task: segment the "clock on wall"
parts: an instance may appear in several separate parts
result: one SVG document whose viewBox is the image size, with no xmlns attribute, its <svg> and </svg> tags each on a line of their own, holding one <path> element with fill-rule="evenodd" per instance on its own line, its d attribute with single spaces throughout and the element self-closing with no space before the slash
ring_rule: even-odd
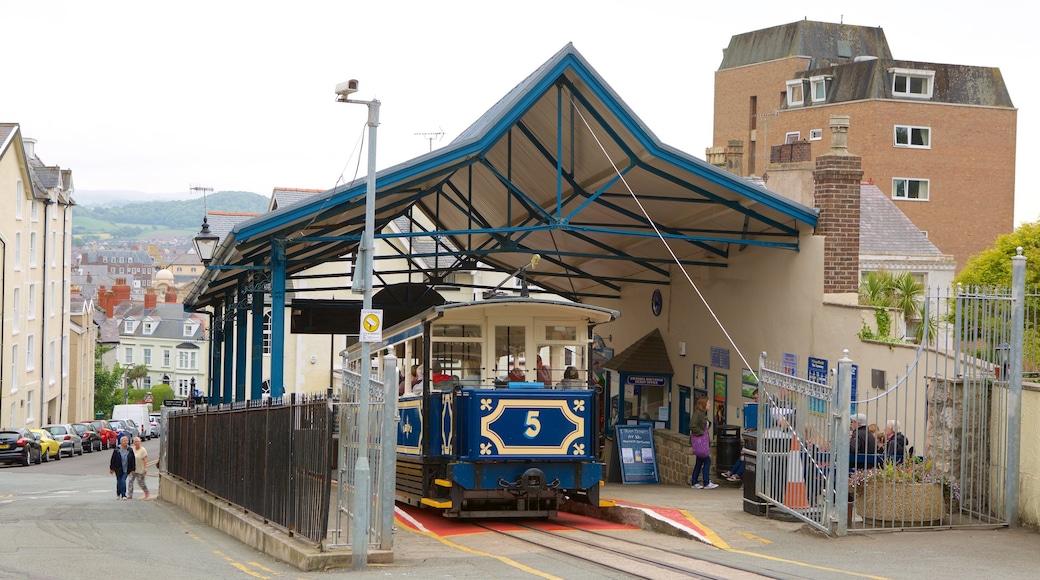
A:
<svg viewBox="0 0 1040 580">
<path fill-rule="evenodd" d="M 661 291 L 659 289 L 655 289 L 652 294 L 651 305 L 652 312 L 655 316 L 659 316 L 661 313 L 663 305 L 663 300 Z"/>
</svg>

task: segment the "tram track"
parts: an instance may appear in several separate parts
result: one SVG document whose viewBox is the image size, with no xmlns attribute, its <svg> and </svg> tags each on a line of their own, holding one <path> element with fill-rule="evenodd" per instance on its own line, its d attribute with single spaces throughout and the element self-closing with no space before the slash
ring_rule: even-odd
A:
<svg viewBox="0 0 1040 580">
<path fill-rule="evenodd" d="M 560 531 L 547 530 L 511 521 L 512 526 L 523 528 L 524 532 L 512 532 L 497 529 L 480 524 L 475 525 L 490 532 L 574 558 L 597 567 L 621 573 L 631 577 L 651 580 L 672 579 L 678 577 L 712 580 L 729 580 L 747 578 L 770 578 L 759 572 L 738 568 L 645 543 L 633 542 L 602 533 L 553 522 L 554 526 L 565 528 Z M 591 554 L 579 552 L 576 547 L 594 550 Z M 634 553 L 634 548 L 638 549 L 640 553 Z"/>
</svg>

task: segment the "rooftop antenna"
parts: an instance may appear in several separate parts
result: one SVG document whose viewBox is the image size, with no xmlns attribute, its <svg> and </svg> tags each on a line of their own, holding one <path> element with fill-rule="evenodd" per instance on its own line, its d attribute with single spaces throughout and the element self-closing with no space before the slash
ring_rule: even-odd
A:
<svg viewBox="0 0 1040 580">
<path fill-rule="evenodd" d="M 414 133 L 414 135 L 423 137 L 424 139 L 428 140 L 429 144 L 429 151 L 432 151 L 432 144 L 434 140 L 440 141 L 444 135 L 443 129 L 439 127 L 439 130 L 436 132 L 420 132 Z"/>
<path fill-rule="evenodd" d="M 190 186 L 190 190 L 195 194 L 202 193 L 204 202 L 204 221 L 205 219 L 205 214 L 207 213 L 206 200 L 206 194 L 213 191 L 213 188 L 206 187 L 196 184 Z"/>
</svg>

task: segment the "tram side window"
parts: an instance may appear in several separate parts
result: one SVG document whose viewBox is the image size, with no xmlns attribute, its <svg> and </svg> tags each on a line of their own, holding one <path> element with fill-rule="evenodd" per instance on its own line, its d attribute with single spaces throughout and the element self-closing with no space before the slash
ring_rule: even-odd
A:
<svg viewBox="0 0 1040 580">
<path fill-rule="evenodd" d="M 579 328 L 577 325 L 552 321 L 544 321 L 537 329 L 539 371 L 537 380 L 552 388 L 577 388 L 589 386 L 586 353 L 586 347 L 583 343 L 585 336 L 584 328 Z"/>
<path fill-rule="evenodd" d="M 482 348 L 482 326 L 478 323 L 438 323 L 433 325 L 431 331 L 432 339 L 431 350 L 432 362 L 431 373 L 434 388 L 447 388 L 447 385 L 461 384 L 470 387 L 480 386 L 481 380 Z"/>
<path fill-rule="evenodd" d="M 493 372 L 497 382 L 518 382 L 527 380 L 526 341 L 526 326 L 495 326 L 495 351 L 496 367 Z"/>
</svg>

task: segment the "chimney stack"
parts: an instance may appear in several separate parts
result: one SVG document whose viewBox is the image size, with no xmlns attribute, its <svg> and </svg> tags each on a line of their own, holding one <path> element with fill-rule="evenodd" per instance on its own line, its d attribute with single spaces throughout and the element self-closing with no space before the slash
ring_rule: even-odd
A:
<svg viewBox="0 0 1040 580">
<path fill-rule="evenodd" d="M 813 173 L 815 206 L 821 212 L 815 233 L 825 236 L 824 253 L 824 294 L 858 293 L 859 283 L 860 201 L 860 186 L 863 175 L 861 157 L 848 152 L 846 141 L 851 119 L 846 115 L 832 115 L 830 125 L 832 140 L 831 151 L 816 158 L 816 169 Z"/>
<path fill-rule="evenodd" d="M 154 288 L 147 288 L 145 293 L 144 300 L 144 308 L 147 310 L 152 310 L 156 308 L 157 302 L 157 296 Z"/>
</svg>

